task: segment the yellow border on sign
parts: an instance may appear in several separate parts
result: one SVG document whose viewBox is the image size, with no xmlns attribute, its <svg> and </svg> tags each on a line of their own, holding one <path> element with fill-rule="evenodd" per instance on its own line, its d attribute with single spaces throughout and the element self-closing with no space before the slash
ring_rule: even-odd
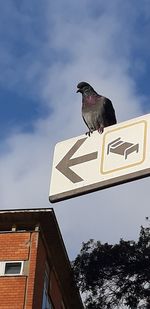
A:
<svg viewBox="0 0 150 309">
<path fill-rule="evenodd" d="M 123 127 L 115 129 L 105 133 L 104 136 L 103 140 L 102 153 L 102 157 L 101 161 L 100 170 L 101 174 L 108 174 L 112 172 L 121 170 L 127 168 L 135 166 L 140 164 L 144 162 L 146 154 L 146 146 L 147 130 L 147 122 L 144 120 L 137 122 L 133 124 L 123 126 Z M 106 135 L 112 132 L 121 130 L 123 128 L 128 128 L 126 127 L 134 126 L 138 124 L 142 124 L 140 123 L 144 123 L 144 142 L 143 153 L 143 157 L 141 161 L 140 159 L 140 162 L 130 164 L 126 166 L 114 169 L 107 171 L 108 172 L 103 171 L 104 156 L 105 146 L 105 141 Z"/>
</svg>

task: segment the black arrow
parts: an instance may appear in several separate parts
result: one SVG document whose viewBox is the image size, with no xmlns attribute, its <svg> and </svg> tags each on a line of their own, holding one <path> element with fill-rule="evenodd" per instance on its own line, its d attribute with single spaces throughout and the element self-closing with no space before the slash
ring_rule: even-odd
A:
<svg viewBox="0 0 150 309">
<path fill-rule="evenodd" d="M 83 179 L 73 171 L 70 168 L 71 166 L 83 163 L 89 161 L 94 160 L 97 158 L 98 152 L 95 152 L 88 154 L 72 159 L 71 158 L 80 147 L 85 141 L 88 138 L 86 137 L 87 138 L 83 138 L 77 141 L 67 153 L 59 163 L 56 167 L 59 171 L 60 172 L 71 181 L 74 183 L 76 183 L 82 181 L 83 181 Z"/>
</svg>

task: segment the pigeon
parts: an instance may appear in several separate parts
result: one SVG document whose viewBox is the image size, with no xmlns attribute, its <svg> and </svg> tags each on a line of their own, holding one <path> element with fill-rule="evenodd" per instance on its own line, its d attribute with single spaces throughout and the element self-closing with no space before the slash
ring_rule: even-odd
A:
<svg viewBox="0 0 150 309">
<path fill-rule="evenodd" d="M 103 96 L 98 94 L 92 87 L 91 85 L 86 82 L 81 82 L 77 85 L 78 91 L 77 89 L 77 94 L 79 91 L 82 95 L 82 115 L 83 119 L 89 130 L 89 131 L 85 133 L 89 135 L 94 132 L 92 131 L 98 130 L 99 133 L 103 133 L 104 129 L 104 127 L 107 127 L 113 125 L 117 123 L 116 118 L 115 111 L 113 107 L 112 102 L 107 98 Z"/>
</svg>

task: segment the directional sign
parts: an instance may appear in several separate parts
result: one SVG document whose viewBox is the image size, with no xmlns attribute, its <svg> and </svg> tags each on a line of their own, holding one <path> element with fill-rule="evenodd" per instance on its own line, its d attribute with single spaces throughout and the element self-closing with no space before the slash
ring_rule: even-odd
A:
<svg viewBox="0 0 150 309">
<path fill-rule="evenodd" d="M 104 133 L 100 134 L 96 131 L 90 136 L 83 135 L 58 143 L 55 148 L 49 196 L 50 202 L 55 202 L 69 198 L 98 190 L 133 180 L 140 178 L 145 177 L 150 175 L 150 114 L 127 121 L 104 129 Z"/>
</svg>

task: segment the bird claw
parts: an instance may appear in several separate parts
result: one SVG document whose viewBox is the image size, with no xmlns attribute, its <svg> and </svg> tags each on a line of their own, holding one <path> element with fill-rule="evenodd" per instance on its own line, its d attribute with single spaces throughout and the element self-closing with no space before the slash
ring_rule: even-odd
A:
<svg viewBox="0 0 150 309">
<path fill-rule="evenodd" d="M 90 135 L 94 132 L 90 130 L 84 134 L 88 135 L 90 138 Z"/>
<path fill-rule="evenodd" d="M 103 133 L 104 129 L 103 125 L 102 127 L 101 125 L 98 129 L 98 131 L 101 135 Z"/>
</svg>

